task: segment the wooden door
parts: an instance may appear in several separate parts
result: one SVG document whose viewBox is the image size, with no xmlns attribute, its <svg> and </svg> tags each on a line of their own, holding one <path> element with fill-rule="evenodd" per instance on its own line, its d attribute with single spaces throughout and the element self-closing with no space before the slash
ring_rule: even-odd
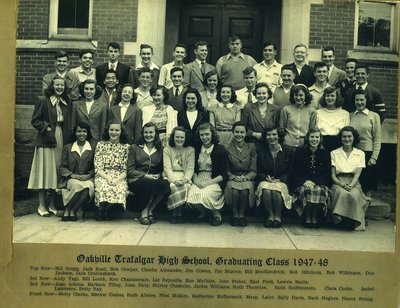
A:
<svg viewBox="0 0 400 308">
<path fill-rule="evenodd" d="M 223 1 L 220 3 L 212 3 L 208 4 L 200 3 L 187 3 L 182 10 L 180 29 L 179 41 L 188 45 L 188 61 L 193 61 L 194 57 L 193 51 L 195 42 L 202 40 L 209 44 L 209 55 L 208 60 L 211 64 L 215 64 L 219 57 L 228 53 L 229 36 L 236 34 L 241 38 L 243 45 L 243 52 L 251 55 L 257 59 L 260 58 L 263 30 L 262 13 L 259 6 L 252 4 L 239 4 L 229 3 Z"/>
</svg>

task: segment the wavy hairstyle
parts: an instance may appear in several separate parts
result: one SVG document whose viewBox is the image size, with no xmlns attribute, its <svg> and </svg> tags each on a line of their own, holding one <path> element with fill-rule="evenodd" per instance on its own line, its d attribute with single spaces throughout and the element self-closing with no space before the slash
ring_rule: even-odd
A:
<svg viewBox="0 0 400 308">
<path fill-rule="evenodd" d="M 86 129 L 87 133 L 87 137 L 86 140 L 89 141 L 93 138 L 91 133 L 91 129 L 88 123 L 84 122 L 78 122 L 73 129 L 72 142 L 75 142 L 77 140 L 76 136 L 77 128 L 80 127 L 82 129 Z"/>
<path fill-rule="evenodd" d="M 294 95 L 302 91 L 305 93 L 305 100 L 304 105 L 306 106 L 310 105 L 312 98 L 312 93 L 311 95 L 307 87 L 303 84 L 295 84 L 297 85 L 293 85 L 290 90 L 289 100 L 291 104 L 296 104 L 296 103 L 294 99 Z"/>
<path fill-rule="evenodd" d="M 127 144 L 128 142 L 127 137 L 127 133 L 126 135 L 125 130 L 121 122 L 116 120 L 115 121 L 111 121 L 107 123 L 106 127 L 104 128 L 103 135 L 103 140 L 108 141 L 110 140 L 109 130 L 111 125 L 116 124 L 120 125 L 121 129 L 121 133 L 120 135 L 119 142 L 123 144 Z"/>
<path fill-rule="evenodd" d="M 103 90 L 102 89 L 94 79 L 86 79 L 86 80 L 79 84 L 79 92 L 82 99 L 85 99 L 84 93 L 84 89 L 87 84 L 94 84 L 95 90 L 94 99 L 97 100 L 101 95 Z"/>
<path fill-rule="evenodd" d="M 223 85 L 217 90 L 217 94 L 216 99 L 220 102 L 222 102 L 221 93 L 222 88 L 229 88 L 231 90 L 231 94 L 230 101 L 231 103 L 235 103 L 237 100 L 237 96 L 234 89 L 231 85 Z"/>
<path fill-rule="evenodd" d="M 184 147 L 186 147 L 190 145 L 190 138 L 188 130 L 181 126 L 178 126 L 174 128 L 171 133 L 168 141 L 168 145 L 171 147 L 176 147 L 175 142 L 174 137 L 175 139 L 175 133 L 178 131 L 183 132 L 185 135 L 185 140 L 183 146 Z"/>
<path fill-rule="evenodd" d="M 340 140 L 341 140 L 343 132 L 350 132 L 352 133 L 354 138 L 353 145 L 353 146 L 357 145 L 360 141 L 359 133 L 358 132 L 354 127 L 350 126 L 345 126 L 339 131 L 338 136 Z"/>
<path fill-rule="evenodd" d="M 196 144 L 199 146 L 203 145 L 202 144 L 202 142 L 200 138 L 200 130 L 204 130 L 209 129 L 211 132 L 211 143 L 214 144 L 218 144 L 220 141 L 218 134 L 214 126 L 209 122 L 205 122 L 205 123 L 200 124 L 196 131 L 196 135 L 195 133 L 196 139 Z"/>
<path fill-rule="evenodd" d="M 132 88 L 133 92 L 132 99 L 131 97 L 130 104 L 134 105 L 137 101 L 137 95 L 134 91 L 134 89 L 133 85 L 129 83 L 126 83 L 119 87 L 118 88 L 116 95 L 115 104 L 113 105 L 116 105 L 120 103 L 122 99 L 122 92 L 124 88 L 129 86 L 130 87 Z"/>
<path fill-rule="evenodd" d="M 138 141 L 137 142 L 138 145 L 144 145 L 146 142 L 144 138 L 144 132 L 145 128 L 147 128 L 154 127 L 155 131 L 155 138 L 153 143 L 155 148 L 158 150 L 159 150 L 163 147 L 162 146 L 159 136 L 159 132 L 156 125 L 152 122 L 149 122 L 142 126 L 141 135 Z"/>
<path fill-rule="evenodd" d="M 67 100 L 69 99 L 68 95 L 70 91 L 66 84 L 65 79 L 58 75 L 56 75 L 52 80 L 48 86 L 47 89 L 45 89 L 44 93 L 47 98 L 51 98 L 50 97 L 55 94 L 54 83 L 55 80 L 63 80 L 64 82 L 64 90 L 61 96 L 62 99 Z"/>
<path fill-rule="evenodd" d="M 282 144 L 284 140 L 285 135 L 285 131 L 277 126 L 268 126 L 264 128 L 262 132 L 262 142 L 266 142 L 264 143 L 268 144 L 266 137 L 267 133 L 273 130 L 277 130 L 278 136 L 278 140 L 279 144 Z"/>
<path fill-rule="evenodd" d="M 196 110 L 201 111 L 204 109 L 202 103 L 202 99 L 200 94 L 198 90 L 194 88 L 189 88 L 183 95 L 183 110 L 185 111 L 187 110 L 186 99 L 187 95 L 190 94 L 195 94 L 196 98 L 197 98 L 196 109 Z"/>
<path fill-rule="evenodd" d="M 343 104 L 343 100 L 341 96 L 339 95 L 338 90 L 337 88 L 331 86 L 326 88 L 325 87 L 323 94 L 320 99 L 319 101 L 319 105 L 322 107 L 327 107 L 326 99 L 326 95 L 334 93 L 336 93 L 336 97 L 335 106 L 338 108 L 342 106 Z"/>
<path fill-rule="evenodd" d="M 310 148 L 310 145 L 309 140 L 310 134 L 315 133 L 319 133 L 320 135 L 320 141 L 318 145 L 318 148 L 322 148 L 323 141 L 323 137 L 321 132 L 319 128 L 313 127 L 315 128 L 310 128 L 308 132 L 306 134 L 304 138 L 304 147 L 308 149 Z"/>
</svg>

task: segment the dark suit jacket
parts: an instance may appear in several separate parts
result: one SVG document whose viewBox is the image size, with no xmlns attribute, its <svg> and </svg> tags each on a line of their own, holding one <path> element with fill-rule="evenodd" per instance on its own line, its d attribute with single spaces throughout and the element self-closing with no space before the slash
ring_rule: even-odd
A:
<svg viewBox="0 0 400 308">
<path fill-rule="evenodd" d="M 258 169 L 257 180 L 258 183 L 265 180 L 268 175 L 280 180 L 282 182 L 288 184 L 289 180 L 289 176 L 292 169 L 293 158 L 294 154 L 294 148 L 286 145 L 282 145 L 282 151 L 279 151 L 274 161 L 268 145 L 265 141 L 258 147 L 257 160 L 257 165 Z"/>
<path fill-rule="evenodd" d="M 142 112 L 140 108 L 138 108 L 136 104 L 129 105 L 121 125 L 125 133 L 129 144 L 133 144 L 138 141 L 141 135 L 142 123 Z M 111 107 L 109 114 L 108 121 L 116 120 L 117 122 L 121 121 L 120 110 L 121 108 L 118 104 Z"/>
<path fill-rule="evenodd" d="M 227 181 L 228 175 L 227 173 L 228 169 L 228 155 L 226 150 L 223 145 L 218 144 L 214 144 L 214 147 L 211 153 L 212 168 L 212 172 L 211 177 L 214 178 L 221 175 L 224 181 L 218 183 L 222 190 L 224 189 Z M 195 147 L 195 173 L 198 173 L 199 171 L 198 159 L 200 154 L 201 146 Z"/>
<path fill-rule="evenodd" d="M 95 100 L 88 115 L 87 111 L 86 104 L 84 100 L 80 100 L 73 103 L 72 113 L 71 130 L 75 127 L 78 122 L 85 122 L 90 126 L 93 139 L 97 141 L 102 140 L 102 136 L 106 123 L 108 110 L 106 105 L 102 103 L 98 100 Z"/>
<path fill-rule="evenodd" d="M 385 115 L 385 105 L 381 91 L 372 85 L 368 84 L 365 90 L 369 98 L 369 103 L 367 106 L 368 109 L 375 112 L 379 114 L 381 122 L 383 122 Z M 342 108 L 350 112 L 355 111 L 355 106 L 353 98 L 354 98 L 354 94 L 358 85 L 356 84 L 348 90 L 345 95 L 343 107 Z"/>
<path fill-rule="evenodd" d="M 261 133 L 267 127 L 276 127 L 278 124 L 278 118 L 277 109 L 274 105 L 268 104 L 267 114 L 264 119 L 262 118 L 259 110 L 258 103 L 251 104 L 246 104 L 242 111 L 241 116 L 241 120 L 247 128 L 247 137 L 249 141 L 254 142 L 258 140 L 251 136 L 253 132 Z"/>
<path fill-rule="evenodd" d="M 203 76 L 200 69 L 199 64 L 198 64 L 195 59 L 194 61 L 187 64 L 187 68 L 188 72 L 187 73 L 184 77 L 184 85 L 188 85 L 190 88 L 194 88 L 200 91 L 200 90 L 205 89 L 204 85 L 203 84 Z M 214 66 L 208 63 L 205 63 L 205 74 L 211 70 L 215 70 Z"/>
<path fill-rule="evenodd" d="M 71 152 L 71 150 L 73 143 L 68 144 L 64 146 L 62 154 L 61 161 L 59 169 L 61 178 L 58 188 L 66 188 L 68 180 L 72 174 L 76 174 L 83 175 L 90 174 L 92 179 L 94 176 L 94 159 L 96 143 L 93 139 L 89 142 L 92 149 L 91 151 L 86 151 L 80 156 L 75 152 Z"/>
<path fill-rule="evenodd" d="M 190 124 L 186 114 L 185 110 L 182 111 L 178 112 L 177 118 L 178 126 L 182 126 L 187 130 L 189 131 L 188 136 L 190 140 L 189 145 L 194 146 L 196 143 L 196 138 L 195 134 L 200 124 L 204 123 L 209 122 L 210 119 L 208 111 L 199 111 L 195 122 L 192 129 L 190 126 Z"/>
<path fill-rule="evenodd" d="M 112 92 L 111 96 L 111 103 L 109 100 L 110 96 L 107 92 L 106 90 L 103 90 L 101 95 L 98 99 L 99 101 L 107 106 L 108 110 L 113 106 L 115 105 L 115 101 L 117 93 L 117 91 Z"/>
<path fill-rule="evenodd" d="M 178 96 L 179 97 L 175 97 L 173 90 L 175 88 L 171 88 L 168 90 L 169 94 L 169 98 L 166 102 L 166 104 L 170 105 L 172 107 L 177 111 L 183 111 L 183 94 L 187 91 L 187 87 L 183 87 L 182 91 L 181 92 Z"/>
<path fill-rule="evenodd" d="M 329 78 L 328 79 L 328 83 L 333 86 L 334 86 L 341 81 L 345 79 L 346 79 L 347 75 L 346 75 L 345 71 L 344 71 L 340 69 L 335 66 L 336 67 L 333 67 L 332 71 Z"/>
<path fill-rule="evenodd" d="M 297 69 L 295 63 L 290 63 L 292 64 L 289 64 L 294 70 L 296 73 L 295 79 L 294 80 L 294 84 L 298 84 L 300 83 L 304 84 L 308 87 L 312 86 L 315 82 L 316 79 L 315 78 L 314 74 L 313 67 L 309 65 L 304 65 L 300 73 L 300 76 L 297 72 Z"/>
<path fill-rule="evenodd" d="M 119 85 L 122 85 L 126 83 L 133 83 L 131 70 L 129 66 L 118 61 L 117 67 L 116 68 L 117 76 L 119 81 Z M 108 69 L 108 62 L 106 62 L 96 67 L 96 80 L 99 85 L 104 89 L 105 88 L 104 81 L 106 72 Z"/>
<path fill-rule="evenodd" d="M 36 138 L 35 145 L 37 147 L 51 148 L 56 147 L 55 139 L 54 135 L 57 123 L 57 112 L 56 107 L 53 107 L 49 98 L 43 96 L 39 96 L 38 101 L 35 105 L 32 116 L 31 121 L 32 126 L 39 132 Z M 64 103 L 59 103 L 63 116 L 64 120 L 61 124 L 63 136 L 63 144 L 69 143 L 71 139 L 71 116 L 72 104 L 70 100 L 67 100 L 67 105 L 62 104 Z M 47 131 L 47 127 L 51 127 L 51 131 Z"/>
<path fill-rule="evenodd" d="M 294 155 L 293 166 L 291 174 L 291 182 L 294 189 L 303 185 L 306 180 L 310 180 L 319 185 L 323 185 L 329 187 L 331 183 L 331 161 L 329 152 L 323 149 L 318 149 L 314 152 L 315 158 L 314 167 L 311 167 L 310 160 L 311 162 L 311 151 L 305 147 L 301 147 L 296 149 Z"/>
</svg>

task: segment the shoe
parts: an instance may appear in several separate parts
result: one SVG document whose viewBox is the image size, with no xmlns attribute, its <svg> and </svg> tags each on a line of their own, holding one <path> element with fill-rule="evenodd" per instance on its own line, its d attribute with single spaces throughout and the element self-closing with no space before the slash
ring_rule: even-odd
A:
<svg viewBox="0 0 400 308">
<path fill-rule="evenodd" d="M 77 221 L 78 220 L 77 216 L 69 216 L 69 221 Z"/>
<path fill-rule="evenodd" d="M 273 222 L 273 228 L 280 228 L 282 225 L 281 221 L 275 220 Z"/>
<path fill-rule="evenodd" d="M 238 224 L 240 225 L 238 226 L 245 227 L 247 226 L 247 221 L 245 217 L 240 217 L 239 220 Z"/>
<path fill-rule="evenodd" d="M 157 222 L 154 216 L 153 215 L 149 215 L 148 218 L 151 224 L 153 224 Z"/>
<path fill-rule="evenodd" d="M 309 222 L 304 221 L 303 224 L 305 228 L 312 228 L 312 224 L 313 223 Z"/>
<path fill-rule="evenodd" d="M 139 220 L 140 224 L 145 225 L 150 225 L 151 223 L 148 217 L 143 217 L 139 218 Z"/>
<path fill-rule="evenodd" d="M 62 216 L 61 219 L 61 221 L 66 222 L 66 221 L 70 221 L 70 216 Z"/>
<path fill-rule="evenodd" d="M 231 222 L 231 226 L 238 226 L 239 224 L 239 218 L 237 217 L 232 217 Z"/>
<path fill-rule="evenodd" d="M 104 209 L 98 208 L 97 209 L 95 219 L 97 221 L 103 221 L 104 219 Z"/>
<path fill-rule="evenodd" d="M 176 216 L 171 216 L 169 220 L 170 223 L 173 224 L 177 224 L 178 222 L 178 217 Z"/>
<path fill-rule="evenodd" d="M 264 227 L 267 228 L 272 228 L 273 226 L 273 221 L 271 219 L 267 219 L 264 223 Z"/>
<path fill-rule="evenodd" d="M 56 209 L 53 209 L 49 208 L 48 212 L 49 212 L 58 217 L 59 217 L 63 214 L 60 213 L 62 212 Z"/>
<path fill-rule="evenodd" d="M 214 216 L 211 221 L 210 224 L 213 226 L 218 226 L 222 224 L 222 222 L 221 217 L 217 216 Z"/>
<path fill-rule="evenodd" d="M 44 217 L 50 217 L 50 213 L 46 210 L 41 210 L 39 207 L 37 211 L 37 212 L 39 216 Z"/>
</svg>

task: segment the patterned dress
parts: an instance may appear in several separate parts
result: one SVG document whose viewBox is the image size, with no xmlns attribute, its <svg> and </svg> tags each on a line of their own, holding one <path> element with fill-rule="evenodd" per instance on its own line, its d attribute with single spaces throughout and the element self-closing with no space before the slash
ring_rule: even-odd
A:
<svg viewBox="0 0 400 308">
<path fill-rule="evenodd" d="M 115 185 L 111 185 L 102 177 L 98 176 L 98 172 L 101 171 L 115 179 L 120 176 L 123 172 L 127 172 L 127 164 L 129 144 L 123 144 L 119 143 L 115 144 L 109 141 L 100 141 L 97 146 L 94 160 L 95 172 L 95 203 L 97 207 L 101 202 L 105 202 L 122 204 L 125 209 L 126 207 L 126 200 L 128 189 L 127 181 L 125 180 L 119 182 Z"/>
</svg>

